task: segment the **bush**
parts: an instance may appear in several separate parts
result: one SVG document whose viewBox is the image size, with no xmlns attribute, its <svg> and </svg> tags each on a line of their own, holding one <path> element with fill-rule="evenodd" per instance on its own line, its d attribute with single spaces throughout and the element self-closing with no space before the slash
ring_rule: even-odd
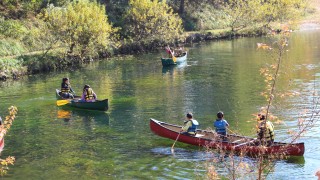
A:
<svg viewBox="0 0 320 180">
<path fill-rule="evenodd" d="M 52 33 L 55 33 L 56 37 L 64 44 L 68 46 L 66 50 L 70 54 L 78 55 L 81 57 L 94 54 L 102 48 L 108 47 L 114 44 L 114 42 L 111 35 L 117 31 L 108 23 L 108 18 L 105 14 L 105 8 L 96 2 L 92 2 L 88 0 L 80 0 L 78 1 L 74 1 L 70 3 L 65 7 L 59 7 L 49 6 L 46 10 L 42 15 L 42 17 L 48 25 Z"/>
<path fill-rule="evenodd" d="M 16 40 L 10 39 L 2 39 L 0 42 L 0 57 L 4 56 L 8 56 L 20 54 L 24 53 L 25 51 L 24 45 L 20 42 Z"/>
<path fill-rule="evenodd" d="M 173 13 L 172 9 L 167 5 L 165 1 L 160 2 L 157 0 L 152 1 L 150 0 L 130 0 L 129 2 L 130 8 L 127 13 L 125 18 L 126 20 L 126 25 L 127 33 L 134 41 L 138 41 L 151 42 L 155 40 L 162 40 L 166 42 L 173 42 L 182 32 L 182 20 L 177 14 Z"/>
<path fill-rule="evenodd" d="M 0 35 L 5 36 L 3 37 L 18 39 L 22 39 L 22 38 L 27 32 L 27 30 L 21 21 L 17 20 L 6 20 L 2 17 L 0 17 Z"/>
<path fill-rule="evenodd" d="M 27 69 L 28 73 L 32 74 L 35 73 L 51 71 L 59 69 L 63 69 L 68 67 L 77 66 L 80 64 L 78 63 L 74 63 L 76 62 L 75 60 L 71 58 L 67 58 L 59 57 L 53 54 L 47 54 L 46 56 L 40 55 L 28 55 L 22 56 L 19 58 L 23 61 L 23 65 L 28 68 Z"/>
<path fill-rule="evenodd" d="M 1 59 L 0 60 L 0 78 L 1 80 L 5 80 L 8 78 L 14 78 L 14 79 L 27 73 L 27 69 L 22 64 L 22 60 L 20 59 L 13 59 L 7 58 L 3 58 Z"/>
</svg>

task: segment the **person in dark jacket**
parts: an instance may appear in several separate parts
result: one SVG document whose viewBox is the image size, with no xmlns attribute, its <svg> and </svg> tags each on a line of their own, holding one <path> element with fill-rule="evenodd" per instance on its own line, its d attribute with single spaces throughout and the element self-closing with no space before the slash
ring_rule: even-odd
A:
<svg viewBox="0 0 320 180">
<path fill-rule="evenodd" d="M 61 88 L 61 93 L 60 95 L 64 98 L 74 98 L 74 95 L 72 94 L 76 94 L 75 93 L 71 87 L 69 80 L 69 78 L 64 78 L 62 79 Z"/>
</svg>

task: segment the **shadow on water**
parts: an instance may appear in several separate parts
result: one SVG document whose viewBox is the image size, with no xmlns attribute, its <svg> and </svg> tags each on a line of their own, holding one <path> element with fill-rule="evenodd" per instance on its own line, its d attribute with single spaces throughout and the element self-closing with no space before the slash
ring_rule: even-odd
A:
<svg viewBox="0 0 320 180">
<path fill-rule="evenodd" d="M 304 156 L 291 156 L 293 157 L 289 157 L 288 160 L 287 158 L 285 162 L 287 163 L 298 164 L 302 165 L 305 164 L 305 160 Z"/>
</svg>

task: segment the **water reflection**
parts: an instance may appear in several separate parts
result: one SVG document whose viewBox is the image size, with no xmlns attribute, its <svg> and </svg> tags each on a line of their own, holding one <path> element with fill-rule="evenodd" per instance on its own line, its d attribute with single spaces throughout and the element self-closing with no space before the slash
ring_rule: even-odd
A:
<svg viewBox="0 0 320 180">
<path fill-rule="evenodd" d="M 159 147 L 151 149 L 151 152 L 158 155 L 164 155 L 169 156 L 167 155 L 172 155 L 177 159 L 184 161 L 188 160 L 189 161 L 203 161 L 215 158 L 218 158 L 217 154 L 209 153 L 208 153 L 204 151 L 196 151 L 188 149 L 179 148 L 175 148 L 173 153 L 170 147 Z"/>
<path fill-rule="evenodd" d="M 170 148 L 173 142 L 155 135 L 149 130 L 149 118 L 153 117 L 174 124 L 179 124 L 187 111 L 192 111 L 200 122 L 202 128 L 211 127 L 217 111 L 223 110 L 232 129 L 238 129 L 241 134 L 252 135 L 255 122 L 250 120 L 250 114 L 256 113 L 260 107 L 265 105 L 265 99 L 259 96 L 265 85 L 264 80 L 259 74 L 259 70 L 264 64 L 264 53 L 256 51 L 256 43 L 265 41 L 261 38 L 240 38 L 232 41 L 223 41 L 199 44 L 191 49 L 186 63 L 168 68 L 162 68 L 159 54 L 153 53 L 127 57 L 93 63 L 79 70 L 28 76 L 19 81 L 11 81 L 0 83 L 0 96 L 2 100 L 0 104 L 0 114 L 6 114 L 9 105 L 18 105 L 19 112 L 13 127 L 6 138 L 6 149 L 3 153 L 18 157 L 16 164 L 9 172 L 16 179 L 65 179 L 81 175 L 83 179 L 102 179 L 107 177 L 120 179 L 202 179 L 206 172 L 195 175 L 195 169 L 205 170 L 202 150 L 181 144 L 175 148 L 175 156 L 171 155 Z M 320 32 L 297 35 L 292 37 L 284 67 L 289 68 L 293 66 L 294 72 L 283 73 L 280 77 L 285 77 L 278 88 L 306 92 L 314 89 L 319 90 L 319 63 L 320 51 L 318 51 Z M 83 84 L 89 83 L 101 99 L 108 98 L 112 105 L 108 113 L 67 108 L 56 107 L 54 91 L 60 83 L 62 77 L 70 77 L 76 92 L 82 91 Z M 320 165 L 319 144 L 319 128 L 314 128 L 301 141 L 305 142 L 306 151 L 303 158 L 277 161 L 276 168 L 271 173 L 277 179 L 309 179 L 314 178 L 315 165 Z M 295 128 L 297 116 L 293 113 L 309 107 L 311 98 L 302 92 L 301 98 L 285 98 L 283 107 L 279 107 L 274 113 L 285 121 L 286 125 L 276 125 L 276 139 L 278 140 L 288 136 L 287 129 Z M 192 163 L 184 161 L 198 161 L 199 169 Z M 288 87 L 289 82 L 294 82 L 298 85 Z M 248 158 L 248 162 L 254 161 Z M 225 171 L 221 167 L 220 172 Z"/>
<path fill-rule="evenodd" d="M 298 164 L 304 165 L 305 164 L 305 160 L 304 156 L 301 156 L 297 157 L 290 157 L 287 159 L 286 160 L 287 163 Z"/>
<path fill-rule="evenodd" d="M 63 119 L 65 121 L 69 121 L 71 117 L 71 111 L 60 109 L 57 111 L 57 118 L 59 119 Z"/>
<path fill-rule="evenodd" d="M 183 71 L 188 65 L 187 66 L 187 61 L 182 61 L 184 62 L 179 63 L 176 65 L 168 66 L 164 66 L 162 67 L 162 71 L 163 75 L 168 73 L 168 74 L 172 75 L 176 75 L 174 74 L 178 71 Z"/>
<path fill-rule="evenodd" d="M 57 118 L 60 119 L 64 120 L 65 122 L 69 122 L 70 120 L 77 119 L 81 118 L 85 125 L 90 126 L 91 123 L 96 123 L 110 126 L 109 121 L 109 116 L 106 112 L 94 111 L 85 110 L 68 108 L 69 107 L 61 107 L 61 109 L 58 109 L 57 112 Z"/>
</svg>

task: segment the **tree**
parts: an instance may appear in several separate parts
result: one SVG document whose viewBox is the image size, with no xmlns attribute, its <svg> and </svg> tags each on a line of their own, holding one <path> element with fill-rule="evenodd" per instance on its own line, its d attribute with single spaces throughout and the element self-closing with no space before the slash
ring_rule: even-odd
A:
<svg viewBox="0 0 320 180">
<path fill-rule="evenodd" d="M 179 36 L 182 32 L 182 21 L 178 15 L 174 13 L 171 8 L 167 5 L 165 1 L 161 1 L 155 0 L 154 1 L 148 0 L 130 0 L 129 4 L 130 8 L 126 16 L 127 27 L 127 31 L 130 37 L 136 41 L 140 41 L 151 42 L 155 40 L 162 40 L 165 42 L 173 42 L 175 38 Z"/>
<path fill-rule="evenodd" d="M 269 28 L 271 22 L 275 22 L 278 21 L 282 22 L 287 21 L 291 21 L 297 19 L 301 14 L 305 8 L 306 4 L 306 0 L 270 0 L 266 1 L 256 0 L 230 0 L 226 1 L 221 1 L 221 10 L 223 15 L 222 18 L 220 17 L 221 20 L 226 22 L 227 26 L 231 28 L 232 34 L 240 30 L 249 26 L 255 25 L 259 29 L 260 27 Z"/>
<path fill-rule="evenodd" d="M 185 0 L 180 0 L 179 13 L 181 16 L 184 12 L 185 4 Z"/>
<path fill-rule="evenodd" d="M 254 18 L 256 13 L 256 9 L 260 4 L 260 0 L 230 0 L 226 2 L 222 2 L 222 11 L 224 15 L 222 16 L 225 21 L 226 21 L 227 25 L 227 26 L 231 28 L 232 33 L 234 33 L 239 30 L 244 28 L 253 23 L 254 23 Z"/>
<path fill-rule="evenodd" d="M 59 7 L 49 6 L 44 13 L 41 14 L 41 16 L 48 24 L 49 29 L 57 34 L 57 38 L 63 43 L 67 45 L 67 50 L 69 54 L 73 54 L 82 58 L 86 55 L 92 54 L 99 49 L 105 49 L 114 44 L 111 35 L 117 31 L 108 22 L 107 14 L 105 16 L 105 8 L 96 2 L 92 2 L 88 0 L 80 0 L 78 1 L 74 1 L 70 3 L 65 7 Z"/>
</svg>

